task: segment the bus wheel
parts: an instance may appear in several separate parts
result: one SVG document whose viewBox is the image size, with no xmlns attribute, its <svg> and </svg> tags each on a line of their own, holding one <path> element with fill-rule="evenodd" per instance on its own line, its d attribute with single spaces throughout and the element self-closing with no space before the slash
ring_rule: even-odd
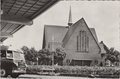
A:
<svg viewBox="0 0 120 79">
<path fill-rule="evenodd" d="M 0 76 L 3 77 L 7 77 L 8 75 L 5 69 L 1 68 L 3 69 L 0 69 Z"/>
<path fill-rule="evenodd" d="M 20 75 L 16 73 L 12 73 L 11 76 L 12 78 L 16 78 Z"/>
</svg>

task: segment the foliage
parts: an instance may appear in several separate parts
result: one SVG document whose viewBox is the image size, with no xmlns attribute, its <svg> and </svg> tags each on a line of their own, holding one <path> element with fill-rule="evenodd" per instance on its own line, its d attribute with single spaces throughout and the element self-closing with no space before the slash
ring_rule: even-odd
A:
<svg viewBox="0 0 120 79">
<path fill-rule="evenodd" d="M 108 51 L 106 55 L 107 57 L 105 58 L 111 61 L 111 63 L 119 62 L 120 60 L 119 58 L 120 52 L 114 49 L 115 48 L 111 48 L 110 47 L 109 52 Z"/>
<path fill-rule="evenodd" d="M 53 52 L 51 52 L 47 49 L 43 49 L 39 51 L 38 52 L 39 64 L 42 65 L 51 65 L 52 59 L 51 57 L 52 53 Z"/>
<path fill-rule="evenodd" d="M 66 54 L 64 50 L 65 49 L 59 48 L 58 48 L 54 51 L 50 51 L 47 49 L 43 49 L 38 52 L 39 60 L 39 64 L 42 65 L 52 65 L 53 60 L 54 61 L 54 64 L 62 65 L 63 63 L 63 59 L 65 58 Z M 53 59 L 53 58 L 54 58 L 55 59 Z"/>
<path fill-rule="evenodd" d="M 20 49 L 24 52 L 26 63 L 28 64 L 32 64 L 29 62 L 37 62 L 37 58 L 36 60 L 37 55 L 37 51 L 32 47 L 33 48 L 29 48 L 26 46 L 24 46 Z"/>
<path fill-rule="evenodd" d="M 44 70 L 55 70 L 53 66 L 43 65 L 28 65 L 27 69 L 27 73 L 33 73 L 31 74 L 41 72 Z"/>
<path fill-rule="evenodd" d="M 108 74 L 115 75 L 113 74 L 120 75 L 120 68 L 118 67 L 97 67 L 91 66 L 93 67 L 81 66 L 59 66 L 55 67 L 56 71 L 62 74 L 73 74 L 82 75 L 86 75 L 93 74 L 94 71 L 94 74 L 98 75 L 102 75 L 106 74 L 110 75 Z"/>
<path fill-rule="evenodd" d="M 116 62 L 117 67 L 119 65 L 120 61 L 120 51 L 115 50 L 112 46 L 110 49 L 102 42 L 104 41 L 99 42 L 104 45 L 103 46 L 106 52 L 105 54 L 101 54 L 101 58 L 102 57 L 104 56 L 105 58 L 105 62 L 109 60 L 110 62 L 110 64 L 111 66 L 115 64 Z"/>
<path fill-rule="evenodd" d="M 55 52 L 54 59 L 55 60 L 55 64 L 62 65 L 63 65 L 63 61 L 66 56 L 65 50 L 62 48 L 57 48 Z"/>
<path fill-rule="evenodd" d="M 86 76 L 84 75 L 88 76 L 92 74 L 97 75 L 101 75 L 106 76 L 104 75 L 109 75 L 109 77 L 113 75 L 115 75 L 119 76 L 120 74 L 120 68 L 118 67 L 101 67 L 95 66 L 97 67 L 93 66 L 92 67 L 84 66 L 50 66 L 40 65 L 36 65 L 34 66 L 28 66 L 27 71 L 29 73 L 36 73 L 41 72 L 42 69 L 47 69 L 45 70 L 49 69 L 47 70 L 51 69 L 55 69 L 56 74 L 57 73 L 60 73 L 62 75 L 74 75 L 78 76 L 78 75 L 82 76 Z"/>
<path fill-rule="evenodd" d="M 66 54 L 63 48 L 58 48 L 54 51 L 49 51 L 49 49 L 42 49 L 38 51 L 37 51 L 33 48 L 29 48 L 26 46 L 24 46 L 20 49 L 24 52 L 26 61 L 28 61 L 30 65 L 30 62 L 38 62 L 38 64 L 43 65 L 52 65 L 52 61 L 54 61 L 54 64 L 62 65 L 63 64 L 63 60 L 66 56 Z"/>
</svg>

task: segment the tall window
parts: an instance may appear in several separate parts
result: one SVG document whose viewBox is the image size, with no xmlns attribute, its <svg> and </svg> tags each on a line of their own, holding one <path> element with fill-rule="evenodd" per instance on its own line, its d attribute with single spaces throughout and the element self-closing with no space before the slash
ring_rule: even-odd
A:
<svg viewBox="0 0 120 79">
<path fill-rule="evenodd" d="M 77 51 L 84 52 L 88 52 L 89 50 L 89 39 L 86 33 L 86 31 L 79 31 L 79 33 L 77 37 Z"/>
</svg>

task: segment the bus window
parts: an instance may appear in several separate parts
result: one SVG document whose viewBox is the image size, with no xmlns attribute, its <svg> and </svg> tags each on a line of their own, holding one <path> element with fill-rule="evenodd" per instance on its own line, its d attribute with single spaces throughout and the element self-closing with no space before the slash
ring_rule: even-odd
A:
<svg viewBox="0 0 120 79">
<path fill-rule="evenodd" d="M 1 52 L 1 57 L 6 57 L 6 50 L 1 50 L 1 51 L 0 54 Z"/>
<path fill-rule="evenodd" d="M 7 58 L 13 58 L 13 54 L 12 51 L 8 50 L 7 53 Z"/>
</svg>

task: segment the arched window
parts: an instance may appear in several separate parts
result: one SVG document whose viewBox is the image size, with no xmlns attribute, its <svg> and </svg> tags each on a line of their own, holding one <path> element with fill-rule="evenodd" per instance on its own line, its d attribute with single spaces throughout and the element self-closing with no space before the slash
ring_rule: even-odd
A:
<svg viewBox="0 0 120 79">
<path fill-rule="evenodd" d="M 89 50 L 89 38 L 86 33 L 86 31 L 79 31 L 79 33 L 77 37 L 77 51 L 82 52 L 88 52 Z"/>
</svg>

